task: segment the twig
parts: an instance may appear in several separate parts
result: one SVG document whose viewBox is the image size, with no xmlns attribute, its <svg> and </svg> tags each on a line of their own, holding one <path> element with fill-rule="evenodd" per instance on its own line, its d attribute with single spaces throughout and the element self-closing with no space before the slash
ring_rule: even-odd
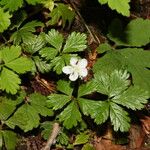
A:
<svg viewBox="0 0 150 150">
<path fill-rule="evenodd" d="M 54 123 L 53 125 L 53 129 L 51 134 L 46 144 L 46 146 L 41 150 L 50 150 L 51 147 L 56 138 L 60 131 L 60 127 L 58 123 Z"/>
</svg>

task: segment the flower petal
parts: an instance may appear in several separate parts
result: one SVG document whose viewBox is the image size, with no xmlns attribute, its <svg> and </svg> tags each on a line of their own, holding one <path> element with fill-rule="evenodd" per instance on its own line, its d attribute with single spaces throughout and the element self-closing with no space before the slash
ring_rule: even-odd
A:
<svg viewBox="0 0 150 150">
<path fill-rule="evenodd" d="M 78 78 L 78 73 L 76 72 L 74 72 L 70 74 L 69 79 L 72 81 L 76 81 Z"/>
<path fill-rule="evenodd" d="M 86 68 L 82 68 L 80 72 L 79 73 L 80 78 L 85 77 L 87 76 L 88 72 L 88 70 Z"/>
<path fill-rule="evenodd" d="M 63 73 L 68 74 L 74 73 L 73 72 L 73 68 L 70 66 L 66 66 L 62 68 Z"/>
<path fill-rule="evenodd" d="M 86 59 L 83 59 L 79 60 L 77 65 L 81 68 L 86 68 L 88 64 L 88 61 Z"/>
<path fill-rule="evenodd" d="M 78 62 L 78 58 L 76 57 L 72 57 L 70 60 L 70 65 L 75 66 L 76 66 L 77 62 Z"/>
</svg>

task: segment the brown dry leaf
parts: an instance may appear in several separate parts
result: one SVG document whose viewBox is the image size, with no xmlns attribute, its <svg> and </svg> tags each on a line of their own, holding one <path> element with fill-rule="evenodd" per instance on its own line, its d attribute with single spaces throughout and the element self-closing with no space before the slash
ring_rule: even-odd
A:
<svg viewBox="0 0 150 150">
<path fill-rule="evenodd" d="M 145 133 L 148 135 L 150 134 L 150 117 L 148 116 L 143 116 L 145 117 L 139 120 L 142 122 L 142 126 Z"/>
</svg>

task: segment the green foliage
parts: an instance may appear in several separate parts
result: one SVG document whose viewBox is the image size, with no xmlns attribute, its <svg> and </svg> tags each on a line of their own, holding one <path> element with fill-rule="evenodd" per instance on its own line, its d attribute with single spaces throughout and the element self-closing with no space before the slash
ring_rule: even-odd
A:
<svg viewBox="0 0 150 150">
<path fill-rule="evenodd" d="M 52 116 L 53 114 L 52 110 L 48 108 L 47 109 L 46 102 L 47 98 L 46 97 L 41 95 L 37 93 L 34 93 L 25 98 L 27 99 L 27 103 L 24 104 L 19 107 L 11 118 L 6 121 L 6 124 L 10 127 L 14 129 L 16 125 L 20 127 L 20 128 L 26 132 L 33 129 L 34 128 L 38 127 L 40 123 L 40 116 L 38 115 L 45 116 Z"/>
<path fill-rule="evenodd" d="M 21 56 L 21 47 L 17 46 L 11 46 L 10 48 L 8 47 L 4 47 L 0 52 L 0 62 L 1 67 L 0 76 L 0 89 L 5 90 L 6 90 L 7 93 L 16 94 L 17 90 L 20 88 L 19 85 L 22 82 L 17 74 L 21 74 L 31 70 L 33 66 L 33 64 L 31 60 L 24 56 Z"/>
<path fill-rule="evenodd" d="M 108 6 L 113 10 L 115 10 L 119 13 L 125 16 L 129 16 L 130 14 L 130 10 L 129 12 L 130 6 L 129 4 L 130 0 L 98 0 L 99 3 L 104 4 L 108 3 Z"/>
<path fill-rule="evenodd" d="M 92 146 L 93 145 L 88 143 L 86 144 L 82 147 L 82 150 L 94 150 L 96 149 Z"/>
<path fill-rule="evenodd" d="M 61 4 L 61 3 L 57 5 L 57 7 L 53 9 L 50 15 L 51 19 L 49 22 L 52 26 L 53 25 L 59 22 L 60 18 L 62 18 L 62 24 L 64 28 L 68 20 L 69 26 L 70 26 L 74 18 L 75 14 L 75 12 L 73 10 L 69 9 L 69 5 Z"/>
<path fill-rule="evenodd" d="M 94 72 L 99 72 L 97 71 L 102 70 L 109 73 L 113 71 L 115 69 L 124 69 L 124 68 L 131 73 L 134 85 L 139 86 L 143 89 L 147 91 L 149 91 L 150 87 L 150 79 L 149 81 L 150 71 L 146 68 L 149 68 L 150 66 L 150 53 L 147 51 L 142 50 L 144 49 L 130 48 L 125 48 L 127 49 L 112 50 L 107 52 L 103 57 L 98 60 L 94 66 Z"/>
<path fill-rule="evenodd" d="M 4 32 L 10 25 L 11 24 L 10 19 L 12 16 L 8 13 L 10 12 L 4 12 L 4 11 L 0 6 L 0 21 L 1 19 L 0 28 L 0 33 Z"/>
<path fill-rule="evenodd" d="M 0 150 L 5 144 L 6 149 L 11 150 L 15 150 L 16 142 L 17 142 L 17 138 L 16 133 L 12 132 L 14 131 L 6 130 L 0 130 Z"/>
<path fill-rule="evenodd" d="M 109 28 L 108 38 L 114 42 L 118 46 L 131 46 L 138 47 L 143 46 L 149 43 L 150 41 L 150 20 L 146 19 L 145 20 L 141 18 L 137 18 L 129 22 L 125 28 L 123 28 L 123 26 L 120 20 L 116 19 L 112 22 Z"/>
<path fill-rule="evenodd" d="M 33 40 L 34 36 L 34 34 L 31 34 L 36 31 L 35 28 L 35 27 L 42 26 L 43 26 L 43 23 L 42 23 L 38 21 L 32 21 L 28 23 L 27 23 L 22 27 L 18 29 L 17 30 L 17 31 L 13 33 L 10 39 L 12 40 L 15 45 L 19 45 L 21 42 L 26 43 L 32 40 Z"/>
</svg>

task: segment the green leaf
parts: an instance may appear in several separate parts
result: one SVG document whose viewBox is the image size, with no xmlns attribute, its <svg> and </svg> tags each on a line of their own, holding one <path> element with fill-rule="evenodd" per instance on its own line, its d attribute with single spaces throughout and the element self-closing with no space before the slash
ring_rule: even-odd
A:
<svg viewBox="0 0 150 150">
<path fill-rule="evenodd" d="M 6 90 L 7 93 L 16 94 L 18 89 L 20 88 L 19 85 L 21 82 L 19 77 L 18 76 L 18 75 L 11 71 L 6 68 L 3 68 L 0 74 L 0 89 L 5 90 Z"/>
<path fill-rule="evenodd" d="M 29 101 L 31 105 L 36 111 L 36 112 L 42 116 L 52 116 L 53 115 L 53 111 L 47 107 L 47 102 L 46 104 L 47 99 L 48 98 L 38 93 L 34 93 L 29 96 Z"/>
<path fill-rule="evenodd" d="M 53 128 L 53 122 L 47 121 L 46 121 L 42 123 L 40 129 L 41 127 L 42 131 L 41 134 L 44 139 L 47 140 L 48 140 L 49 137 Z"/>
<path fill-rule="evenodd" d="M 80 122 L 81 122 L 82 118 L 81 120 L 81 115 L 78 109 L 77 105 L 74 101 L 70 103 L 59 116 L 59 120 L 62 122 L 63 122 L 64 127 L 66 127 L 68 129 L 72 128 L 73 126 L 77 126 L 77 123 Z"/>
<path fill-rule="evenodd" d="M 114 51 L 110 51 L 100 59 L 97 62 L 94 67 L 94 72 L 96 72 L 99 70 L 104 70 L 104 72 L 108 72 L 109 73 L 113 71 L 115 69 L 119 69 L 124 68 L 129 72 L 131 73 L 134 85 L 138 86 L 147 91 L 149 91 L 150 87 L 150 79 L 149 81 L 150 71 L 146 68 L 150 68 L 150 55 L 149 51 L 146 51 L 142 49 L 132 48 L 127 48 L 125 49 L 121 49 L 118 51 L 112 50 Z"/>
<path fill-rule="evenodd" d="M 62 145 L 68 145 L 69 141 L 69 137 L 63 132 L 60 132 L 60 133 L 57 138 L 57 142 L 61 144 Z"/>
<path fill-rule="evenodd" d="M 26 0 L 28 4 L 35 5 L 38 3 L 40 3 L 40 0 Z"/>
<path fill-rule="evenodd" d="M 51 67 L 51 66 L 47 61 L 43 61 L 40 57 L 36 56 L 34 57 L 33 57 L 35 64 L 39 72 L 43 73 L 48 72 L 50 71 Z"/>
<path fill-rule="evenodd" d="M 85 83 L 87 84 L 82 84 L 79 88 L 78 93 L 78 97 L 81 97 L 88 94 L 92 94 L 91 93 L 96 91 L 96 87 L 97 85 L 94 81 L 90 81 L 90 82 Z"/>
<path fill-rule="evenodd" d="M 73 145 L 78 145 L 87 143 L 89 139 L 90 135 L 86 133 L 80 133 L 80 134 L 76 136 L 75 143 L 74 141 Z"/>
<path fill-rule="evenodd" d="M 33 63 L 29 58 L 25 57 L 22 57 L 18 58 L 10 62 L 5 64 L 5 66 L 6 66 L 11 69 L 15 71 L 16 72 L 22 74 L 20 73 L 24 73 L 28 71 L 31 71 L 33 66 Z"/>
<path fill-rule="evenodd" d="M 21 54 L 21 47 L 19 46 L 13 46 L 13 45 L 9 48 L 10 47 L 5 47 L 1 50 L 1 54 L 2 60 L 6 63 L 7 63 L 14 60 L 20 56 Z"/>
<path fill-rule="evenodd" d="M 96 48 L 97 52 L 101 54 L 102 53 L 106 52 L 113 49 L 108 43 L 103 43 L 101 44 Z"/>
<path fill-rule="evenodd" d="M 130 117 L 129 119 L 128 114 L 127 112 L 122 109 L 124 108 L 122 108 L 116 104 L 112 102 L 110 102 L 110 118 L 111 122 L 114 127 L 114 131 L 116 131 L 120 130 L 121 132 L 125 132 L 129 130 L 130 126 Z"/>
<path fill-rule="evenodd" d="M 44 7 L 49 9 L 51 12 L 53 10 L 55 2 L 54 4 L 54 0 L 42 0 L 41 2 L 44 6 Z"/>
<path fill-rule="evenodd" d="M 22 27 L 12 34 L 11 38 L 10 39 L 14 41 L 12 42 L 16 45 L 19 45 L 21 42 L 26 43 L 27 43 L 32 40 L 34 39 L 34 34 L 31 34 L 36 31 L 35 28 L 35 27 L 42 26 L 43 26 L 43 23 L 36 21 L 32 21 L 28 23 L 27 23 Z"/>
<path fill-rule="evenodd" d="M 108 6 L 113 10 L 115 10 L 119 13 L 125 16 L 129 16 L 130 14 L 130 10 L 129 12 L 130 6 L 129 4 L 130 0 L 97 0 L 100 2 L 98 3 L 104 4 L 108 3 Z"/>
<path fill-rule="evenodd" d="M 117 96 L 112 99 L 112 101 L 116 103 L 131 109 L 134 110 L 139 110 L 143 108 L 144 108 L 144 103 L 145 105 L 148 101 L 146 100 L 150 97 L 149 96 L 148 92 L 137 87 L 132 87 L 130 88 L 120 95 Z"/>
<path fill-rule="evenodd" d="M 59 22 L 59 21 L 62 17 L 62 22 L 63 22 L 62 24 L 64 28 L 68 20 L 69 26 L 70 26 L 74 18 L 75 14 L 75 12 L 73 10 L 69 9 L 69 5 L 63 4 L 59 3 L 61 4 L 58 4 L 56 8 L 54 8 L 50 14 L 51 19 L 49 23 L 52 25 L 53 25 Z"/>
<path fill-rule="evenodd" d="M 71 82 L 70 82 L 63 80 L 59 80 L 57 83 L 57 90 L 69 96 L 71 96 L 73 91 L 73 87 L 71 87 Z"/>
<path fill-rule="evenodd" d="M 123 26 L 120 20 L 116 19 L 112 22 L 110 26 L 109 31 L 108 38 L 109 36 L 110 40 L 114 41 L 116 45 L 121 46 L 134 46 L 138 47 L 143 46 L 149 43 L 150 41 L 150 20 L 146 19 L 145 20 L 141 18 L 137 18 L 129 22 L 129 23 L 124 30 L 123 27 Z"/>
<path fill-rule="evenodd" d="M 62 34 L 61 34 L 57 31 L 53 29 L 52 29 L 48 32 L 49 33 L 45 35 L 46 41 L 58 51 L 60 51 L 61 50 L 64 38 L 63 38 Z"/>
<path fill-rule="evenodd" d="M 1 0 L 0 3 L 0 4 L 4 6 L 5 9 L 7 9 L 12 12 L 17 10 L 22 7 L 23 3 L 23 0 Z"/>
<path fill-rule="evenodd" d="M 47 103 L 49 107 L 53 107 L 53 110 L 57 110 L 62 108 L 64 106 L 70 101 L 71 101 L 71 96 L 67 96 L 62 94 L 50 94 L 52 95 L 48 96 L 49 101 L 47 101 Z"/>
<path fill-rule="evenodd" d="M 6 130 L 2 131 L 4 141 L 6 149 L 9 150 L 15 150 L 16 148 L 17 138 L 16 134 L 12 131 L 11 131 Z"/>
<path fill-rule="evenodd" d="M 0 6 L 0 21 L 1 19 L 0 28 L 0 33 L 4 32 L 10 25 L 11 23 L 10 19 L 12 16 L 8 13 L 10 12 L 4 12 L 4 11 Z"/>
<path fill-rule="evenodd" d="M 105 122 L 108 119 L 109 115 L 109 103 L 107 102 L 95 101 L 81 98 L 79 99 L 77 100 L 79 100 L 79 104 L 82 111 L 84 115 L 90 115 L 94 120 L 97 124 L 101 124 Z"/>
<path fill-rule="evenodd" d="M 40 50 L 41 49 L 45 46 L 45 43 L 44 38 L 40 35 L 38 36 L 34 36 L 34 38 L 32 40 L 28 41 L 25 43 L 24 43 L 23 47 L 24 45 L 24 51 L 28 52 L 29 53 L 33 54 Z"/>
<path fill-rule="evenodd" d="M 87 38 L 86 34 L 82 33 L 72 32 L 70 36 L 69 34 L 69 36 L 64 47 L 63 52 L 66 53 L 71 52 L 75 52 L 84 51 L 82 50 L 86 49 L 87 45 L 86 45 L 87 43 L 86 38 Z"/>
<path fill-rule="evenodd" d="M 126 89 L 127 89 L 130 83 L 130 81 L 126 79 L 130 78 L 129 77 L 129 75 L 126 70 L 125 72 L 124 70 L 124 72 L 122 71 L 114 70 L 110 75 L 106 74 L 103 72 L 98 72 L 94 75 L 95 79 L 95 81 L 97 84 L 97 91 L 100 93 L 108 95 L 110 97 L 116 96 L 117 95 L 124 91 Z"/>
<path fill-rule="evenodd" d="M 28 104 L 25 104 L 21 106 L 14 114 L 6 123 L 9 127 L 14 128 L 15 126 L 19 126 L 23 131 L 24 129 L 24 132 L 26 132 L 33 129 L 34 128 L 38 127 L 40 118 L 37 112 L 34 108 L 35 107 L 33 107 Z"/>
<path fill-rule="evenodd" d="M 82 148 L 82 150 L 95 150 L 95 148 L 90 144 L 89 143 L 85 144 Z"/>
</svg>

